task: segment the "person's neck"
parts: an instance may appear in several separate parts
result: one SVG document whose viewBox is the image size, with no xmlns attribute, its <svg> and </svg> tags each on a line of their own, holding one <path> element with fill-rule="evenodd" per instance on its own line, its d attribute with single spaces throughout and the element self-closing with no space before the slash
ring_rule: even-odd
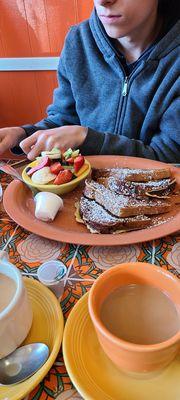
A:
<svg viewBox="0 0 180 400">
<path fill-rule="evenodd" d="M 117 39 L 118 43 L 118 45 L 117 43 L 119 49 L 124 55 L 127 61 L 127 62 L 131 63 L 136 61 L 140 56 L 145 49 L 154 41 L 158 34 L 161 28 L 162 24 L 162 19 L 157 16 L 157 12 L 151 15 L 151 17 L 146 22 L 130 35 Z"/>
</svg>

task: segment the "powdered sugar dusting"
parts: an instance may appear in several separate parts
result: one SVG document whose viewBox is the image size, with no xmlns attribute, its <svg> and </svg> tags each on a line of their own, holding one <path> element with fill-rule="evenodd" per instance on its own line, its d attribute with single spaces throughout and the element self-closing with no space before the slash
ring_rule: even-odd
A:
<svg viewBox="0 0 180 400">
<path fill-rule="evenodd" d="M 148 191 L 157 191 L 166 189 L 175 184 L 175 180 L 172 181 L 171 179 L 165 179 L 157 181 L 141 182 L 142 183 L 136 182 L 132 182 L 120 180 L 120 179 L 116 177 L 110 176 L 110 177 L 106 179 L 104 177 L 104 183 L 103 182 L 103 177 L 101 183 L 105 184 L 105 187 L 107 182 L 107 187 L 111 190 L 117 193 L 122 193 L 126 195 L 132 195 L 144 193 Z"/>
<path fill-rule="evenodd" d="M 171 176 L 171 172 L 170 169 L 166 168 L 162 169 L 143 169 L 117 168 L 107 169 L 109 168 L 101 170 L 93 170 L 92 175 L 98 176 L 102 176 L 106 177 L 111 175 L 112 176 L 118 176 L 120 179 L 128 181 L 136 181 L 141 182 L 145 181 L 158 180 L 165 178 L 169 178 Z"/>
<path fill-rule="evenodd" d="M 80 206 L 82 214 L 86 213 L 85 214 L 87 219 L 93 222 L 101 221 L 102 224 L 116 223 L 120 220 L 114 216 L 113 216 L 110 214 L 102 207 L 93 200 L 91 201 L 83 197 L 84 198 L 81 198 Z"/>
<path fill-rule="evenodd" d="M 151 223 L 149 227 L 147 228 L 152 228 L 156 226 L 160 225 L 169 221 L 173 219 L 173 216 L 166 216 L 161 214 L 161 215 L 156 216 L 151 218 Z"/>
<path fill-rule="evenodd" d="M 176 183 L 176 179 L 172 178 L 170 169 L 154 169 L 150 170 L 123 168 L 95 169 L 92 172 L 92 179 L 86 179 L 83 195 L 80 200 L 80 213 L 83 220 L 89 230 L 93 233 L 120 233 L 138 229 L 151 228 L 164 223 L 173 218 L 171 215 L 172 206 L 176 203 L 173 200 L 173 194 Z M 165 193 L 172 197 L 165 197 Z"/>
<path fill-rule="evenodd" d="M 108 212 L 100 205 L 93 200 L 88 200 L 87 198 L 83 197 L 81 199 L 80 205 L 82 213 L 86 213 L 86 217 L 89 217 L 90 220 L 95 221 L 95 222 L 100 221 L 103 223 L 112 223 L 128 221 L 140 221 L 144 220 L 148 221 L 149 219 L 150 218 L 144 215 L 139 215 L 132 217 L 122 218 L 118 218 L 112 215 Z"/>
<path fill-rule="evenodd" d="M 133 229 L 141 229 L 145 227 L 150 225 L 151 220 L 148 216 L 141 215 L 125 218 L 117 218 L 113 216 L 101 206 L 93 200 L 90 200 L 84 197 L 81 197 L 80 204 L 80 213 L 83 219 L 88 227 L 92 232 L 111 233 L 115 231 L 119 231 Z"/>
<path fill-rule="evenodd" d="M 159 213 L 164 212 L 170 208 L 170 204 L 167 200 L 159 199 L 152 199 L 146 198 L 138 199 L 135 197 L 130 197 L 123 195 L 119 195 L 107 188 L 103 185 L 91 180 L 92 181 L 86 181 L 86 184 L 84 192 L 85 196 L 94 200 L 101 205 L 107 210 L 114 215 L 119 217 L 131 216 L 141 214 L 148 214 Z"/>
</svg>

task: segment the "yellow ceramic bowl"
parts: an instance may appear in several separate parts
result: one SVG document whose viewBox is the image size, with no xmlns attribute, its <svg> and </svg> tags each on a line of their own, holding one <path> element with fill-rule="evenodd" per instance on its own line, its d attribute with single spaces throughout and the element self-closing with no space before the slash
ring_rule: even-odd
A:
<svg viewBox="0 0 180 400">
<path fill-rule="evenodd" d="M 33 321 L 31 329 L 27 337 L 22 345 L 30 343 L 39 342 L 45 343 L 49 348 L 50 352 L 49 357 L 43 366 L 32 376 L 28 379 L 18 384 L 7 386 L 0 386 L 0 399 L 17 400 L 21 400 L 37 386 L 47 374 L 51 368 L 58 354 L 61 345 L 64 326 L 64 320 L 60 305 L 57 299 L 50 290 L 39 282 L 28 278 L 24 278 L 24 282 L 26 287 L 29 299 L 32 306 L 33 314 Z"/>
<path fill-rule="evenodd" d="M 50 184 L 46 184 L 42 185 L 33 183 L 30 177 L 27 175 L 26 170 L 29 167 L 33 168 L 32 167 L 36 166 L 37 162 L 36 160 L 26 166 L 22 173 L 22 177 L 25 183 L 31 188 L 37 189 L 39 191 L 43 191 L 50 192 L 54 193 L 58 195 L 62 195 L 71 191 L 77 187 L 81 181 L 83 181 L 89 174 L 91 170 L 91 166 L 89 162 L 85 159 L 85 164 L 87 164 L 88 168 L 79 176 L 71 181 L 65 184 L 59 185 Z"/>
</svg>

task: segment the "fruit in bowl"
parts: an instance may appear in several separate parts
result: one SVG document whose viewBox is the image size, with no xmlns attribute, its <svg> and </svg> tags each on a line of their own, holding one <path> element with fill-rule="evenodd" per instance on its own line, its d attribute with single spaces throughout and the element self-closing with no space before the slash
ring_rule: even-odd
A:
<svg viewBox="0 0 180 400">
<path fill-rule="evenodd" d="M 43 151 L 40 157 L 37 157 L 37 159 L 26 166 L 22 173 L 22 177 L 24 181 L 30 188 L 34 188 L 40 191 L 44 191 L 62 195 L 71 191 L 83 180 L 87 177 L 91 170 L 91 166 L 89 162 L 79 153 L 79 150 L 75 150 L 69 149 L 63 153 L 58 149 L 55 148 L 50 151 Z"/>
</svg>

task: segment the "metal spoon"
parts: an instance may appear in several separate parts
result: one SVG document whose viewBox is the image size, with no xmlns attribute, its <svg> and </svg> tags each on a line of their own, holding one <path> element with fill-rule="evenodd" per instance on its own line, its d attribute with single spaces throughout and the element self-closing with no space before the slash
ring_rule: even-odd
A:
<svg viewBox="0 0 180 400">
<path fill-rule="evenodd" d="M 1 163 L 0 161 L 0 171 L 1 171 L 9 175 L 14 178 L 19 180 L 23 182 L 23 180 L 19 172 L 14 168 L 10 165 L 2 161 Z"/>
<path fill-rule="evenodd" d="M 31 191 L 33 196 L 35 196 L 37 194 L 38 190 L 36 188 L 30 187 L 26 184 L 22 178 L 22 177 L 18 171 L 10 165 L 2 161 L 1 163 L 0 161 L 0 171 L 1 171 L 11 176 L 11 177 L 16 179 L 24 183 Z"/>
<path fill-rule="evenodd" d="M 0 384 L 4 385 L 8 385 L 15 384 L 21 382 L 25 380 L 31 376 L 45 363 L 48 358 L 49 354 L 49 350 L 48 346 L 42 343 L 34 343 L 23 346 L 19 348 L 9 355 L 5 357 L 0 360 Z"/>
</svg>

